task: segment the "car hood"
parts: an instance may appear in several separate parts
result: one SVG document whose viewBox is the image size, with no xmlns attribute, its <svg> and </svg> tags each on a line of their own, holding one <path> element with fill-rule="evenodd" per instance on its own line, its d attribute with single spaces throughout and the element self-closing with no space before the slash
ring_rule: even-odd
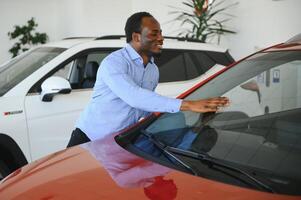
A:
<svg viewBox="0 0 301 200">
<path fill-rule="evenodd" d="M 167 168 L 158 164 L 148 161 L 130 153 L 122 148 L 114 141 L 113 136 L 105 139 L 95 141 L 55 153 L 34 162 L 16 171 L 7 177 L 0 185 L 0 199 L 122 199 L 165 199 L 237 199 L 296 199 L 299 197 L 275 195 L 225 184 L 205 179 Z"/>
</svg>

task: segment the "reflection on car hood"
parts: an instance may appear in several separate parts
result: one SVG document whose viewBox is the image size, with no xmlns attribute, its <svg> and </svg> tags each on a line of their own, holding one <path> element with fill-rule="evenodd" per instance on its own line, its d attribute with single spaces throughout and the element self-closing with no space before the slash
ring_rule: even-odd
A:
<svg viewBox="0 0 301 200">
<path fill-rule="evenodd" d="M 283 199 L 284 196 L 269 194 L 211 181 L 176 171 L 138 157 L 124 150 L 115 142 L 113 136 L 61 151 L 43 158 L 28 165 L 16 171 L 5 179 L 0 185 L 0 199 L 119 199 L 123 198 L 128 199 L 255 199 Z M 287 199 L 298 199 L 295 197 L 291 197 L 287 196 Z"/>
</svg>

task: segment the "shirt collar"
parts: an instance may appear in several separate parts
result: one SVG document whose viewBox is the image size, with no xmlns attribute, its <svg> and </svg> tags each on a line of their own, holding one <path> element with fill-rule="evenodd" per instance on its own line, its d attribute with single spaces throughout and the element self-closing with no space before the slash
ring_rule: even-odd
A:
<svg viewBox="0 0 301 200">
<path fill-rule="evenodd" d="M 142 62 L 143 64 L 143 60 L 142 58 L 136 51 L 128 42 L 125 47 L 125 48 L 129 55 L 132 60 L 140 59 Z M 149 63 L 153 64 L 154 63 L 154 59 L 152 56 L 149 61 Z"/>
</svg>

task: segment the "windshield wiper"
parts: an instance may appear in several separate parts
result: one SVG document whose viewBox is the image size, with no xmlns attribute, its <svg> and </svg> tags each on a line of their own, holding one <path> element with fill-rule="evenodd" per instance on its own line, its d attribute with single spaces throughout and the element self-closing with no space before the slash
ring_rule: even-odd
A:
<svg viewBox="0 0 301 200">
<path fill-rule="evenodd" d="M 245 171 L 227 164 L 223 162 L 218 161 L 213 158 L 209 155 L 205 153 L 198 153 L 181 149 L 173 147 L 168 146 L 164 148 L 166 149 L 166 150 L 173 153 L 182 155 L 194 158 L 200 160 L 204 162 L 210 167 L 216 166 L 236 172 L 245 176 L 251 180 L 257 185 L 259 189 L 263 189 L 271 193 L 275 193 L 275 191 L 269 186 L 259 180 L 258 179 L 247 172 L 245 172 Z M 220 171 L 225 173 L 225 172 L 220 170 Z"/>
<path fill-rule="evenodd" d="M 259 189 L 263 189 L 263 190 L 271 193 L 275 193 L 275 192 L 272 188 L 261 181 L 257 179 L 257 178 L 245 171 L 235 167 L 227 164 L 223 162 L 218 161 L 209 155 L 205 153 L 198 153 L 181 149 L 169 146 L 158 140 L 150 133 L 145 130 L 141 129 L 143 130 L 140 130 L 142 134 L 148 138 L 155 146 L 161 150 L 166 154 L 170 156 L 187 169 L 192 173 L 197 176 L 199 174 L 187 164 L 180 159 L 176 156 L 174 154 L 182 155 L 185 156 L 197 159 L 205 163 L 212 169 L 218 170 L 225 174 L 226 174 L 230 175 L 226 172 L 222 170 L 213 167 L 217 166 L 243 175 L 252 181 L 252 183 L 248 182 L 247 183 L 257 187 Z M 240 178 L 235 177 L 235 178 L 240 180 Z"/>
<path fill-rule="evenodd" d="M 179 163 L 185 168 L 191 172 L 192 174 L 197 175 L 198 175 L 198 173 L 183 161 L 177 157 L 171 152 L 167 149 L 170 147 L 166 145 L 160 141 L 153 137 L 153 135 L 147 132 L 147 131 L 143 129 L 141 130 L 140 130 L 142 134 L 148 138 L 153 144 L 163 152 L 171 157 Z"/>
</svg>

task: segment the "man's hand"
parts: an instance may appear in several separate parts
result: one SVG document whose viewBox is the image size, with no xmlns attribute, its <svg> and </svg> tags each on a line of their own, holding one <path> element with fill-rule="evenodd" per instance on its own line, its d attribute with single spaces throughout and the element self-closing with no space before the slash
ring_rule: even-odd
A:
<svg viewBox="0 0 301 200">
<path fill-rule="evenodd" d="M 211 98 L 198 100 L 191 101 L 187 100 L 183 100 L 183 101 L 180 108 L 181 111 L 190 111 L 203 113 L 210 112 L 215 112 L 219 110 L 221 108 L 225 107 L 229 105 L 229 99 L 226 97 L 213 97 L 215 98 Z"/>
</svg>

